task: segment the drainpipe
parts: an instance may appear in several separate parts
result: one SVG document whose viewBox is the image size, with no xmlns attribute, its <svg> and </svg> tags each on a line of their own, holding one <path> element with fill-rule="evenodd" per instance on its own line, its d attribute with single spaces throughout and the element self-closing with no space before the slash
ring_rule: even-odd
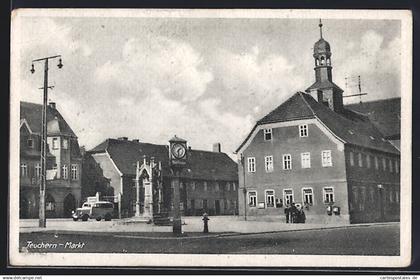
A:
<svg viewBox="0 0 420 280">
<path fill-rule="evenodd" d="M 243 171 L 243 185 L 244 203 L 244 219 L 246 222 L 247 218 L 247 208 L 246 195 L 247 189 L 246 191 L 245 176 L 245 166 L 244 157 L 242 153 L 241 155 L 241 159 L 240 159 Z"/>
</svg>

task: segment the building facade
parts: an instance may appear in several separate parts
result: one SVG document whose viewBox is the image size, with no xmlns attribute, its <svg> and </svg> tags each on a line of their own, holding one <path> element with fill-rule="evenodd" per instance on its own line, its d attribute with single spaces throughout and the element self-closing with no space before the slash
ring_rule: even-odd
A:
<svg viewBox="0 0 420 280">
<path fill-rule="evenodd" d="M 400 192 L 400 152 L 386 137 L 379 127 L 366 115 L 343 105 L 343 91 L 333 82 L 332 75 L 331 49 L 329 43 L 323 39 L 321 31 L 321 38 L 315 43 L 313 56 L 315 61 L 315 82 L 305 92 L 298 92 L 257 122 L 252 130 L 236 151 L 240 158 L 239 173 L 239 207 L 240 215 L 245 215 L 250 219 L 267 218 L 284 219 L 284 208 L 293 202 L 302 204 L 307 218 L 307 222 L 320 223 L 351 223 L 399 220 Z"/>
<path fill-rule="evenodd" d="M 137 199 L 136 178 L 137 161 L 140 165 L 151 168 L 145 176 L 155 178 L 149 182 L 154 186 L 150 192 L 153 197 L 154 209 L 159 208 L 159 212 L 171 216 L 172 207 L 173 189 L 172 182 L 173 176 L 168 166 L 169 156 L 168 146 L 147 143 L 143 143 L 138 140 L 129 140 L 125 136 L 117 139 L 108 139 L 91 150 L 87 152 L 85 158 L 90 157 L 96 162 L 92 165 L 84 165 L 84 169 L 101 167 L 98 178 L 102 176 L 110 183 L 108 188 L 113 191 L 116 205 L 115 209 L 121 211 L 114 216 L 129 217 L 135 216 Z M 238 184 L 237 165 L 231 158 L 221 151 L 220 144 L 216 144 L 213 151 L 188 150 L 188 165 L 180 176 L 180 182 L 181 208 L 184 215 L 201 215 L 205 212 L 211 215 L 231 215 L 238 214 Z M 139 194 L 140 210 L 142 214 L 146 206 L 144 202 L 146 196 L 150 195 L 142 175 Z M 94 195 L 93 190 L 85 196 Z M 116 201 L 119 195 L 121 197 L 120 203 Z M 89 173 L 89 170 L 84 170 L 83 173 Z M 158 175 L 153 174 L 154 170 Z"/>
<path fill-rule="evenodd" d="M 47 172 L 53 176 L 47 179 L 46 198 L 46 217 L 70 217 L 72 212 L 78 205 L 81 199 L 81 168 L 82 158 L 79 147 L 77 137 L 70 127 L 56 108 L 55 103 L 50 103 L 47 108 L 47 142 L 48 146 L 47 157 Z M 41 172 L 41 133 L 42 105 L 25 102 L 21 102 L 20 107 L 20 218 L 38 218 L 39 196 L 39 191 Z"/>
</svg>

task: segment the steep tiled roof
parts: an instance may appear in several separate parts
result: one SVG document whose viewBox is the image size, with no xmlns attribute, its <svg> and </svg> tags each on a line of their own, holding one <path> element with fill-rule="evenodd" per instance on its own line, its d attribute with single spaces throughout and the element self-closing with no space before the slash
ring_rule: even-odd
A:
<svg viewBox="0 0 420 280">
<path fill-rule="evenodd" d="M 268 114 L 257 122 L 257 124 L 264 124 L 283 121 L 287 121 L 305 118 L 309 118 L 313 117 L 313 112 L 311 109 L 301 97 L 299 94 L 295 94 L 287 100 Z"/>
<path fill-rule="evenodd" d="M 345 142 L 351 144 L 392 153 L 399 153 L 395 147 L 387 141 L 384 141 L 384 135 L 375 126 L 368 117 L 362 114 L 346 109 L 339 113 L 331 110 L 326 106 L 319 103 L 309 94 L 298 92 L 291 97 L 267 115 L 258 121 L 256 125 L 246 139 L 239 147 L 237 153 L 250 137 L 258 125 L 272 123 L 301 119 L 314 118 L 318 118 L 321 122 L 327 126 L 330 131 Z"/>
<path fill-rule="evenodd" d="M 41 134 L 42 118 L 42 105 L 33 103 L 25 102 L 20 102 L 20 120 L 25 119 L 33 133 Z M 60 133 L 75 137 L 75 134 L 67 123 L 58 111 L 50 106 L 47 106 L 47 118 L 49 130 L 49 135 Z"/>
<path fill-rule="evenodd" d="M 161 161 L 164 174 L 168 176 L 169 172 L 168 162 L 169 158 L 168 146 L 126 140 L 114 139 L 107 139 L 88 152 L 91 153 L 101 153 L 107 151 L 117 167 L 124 175 L 135 175 L 135 166 L 137 161 L 142 162 L 145 155 L 149 159 L 152 155 L 155 159 L 155 162 Z M 186 171 L 182 176 L 187 178 L 213 180 L 237 181 L 237 164 L 228 156 L 224 153 L 220 153 L 196 150 L 188 150 L 189 162 Z"/>
<path fill-rule="evenodd" d="M 400 128 L 401 106 L 401 98 L 393 98 L 389 99 L 379 100 L 374 101 L 359 103 L 345 105 L 348 109 L 362 113 L 368 116 L 371 122 L 373 122 L 378 129 L 388 138 L 400 138 Z"/>
</svg>

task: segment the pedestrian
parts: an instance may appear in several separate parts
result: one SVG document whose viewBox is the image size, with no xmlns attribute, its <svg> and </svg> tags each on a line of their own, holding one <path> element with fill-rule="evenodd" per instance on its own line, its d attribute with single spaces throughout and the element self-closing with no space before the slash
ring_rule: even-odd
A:
<svg viewBox="0 0 420 280">
<path fill-rule="evenodd" d="M 286 223 L 289 223 L 290 219 L 290 207 L 288 203 L 287 205 L 285 205 L 284 213 L 286 218 Z"/>
<path fill-rule="evenodd" d="M 294 202 L 292 202 L 291 205 L 290 209 L 291 223 L 296 223 L 297 221 L 297 217 L 298 211 L 296 207 Z"/>
<path fill-rule="evenodd" d="M 306 219 L 306 216 L 304 211 L 303 208 L 300 210 L 300 223 L 305 223 Z"/>
<path fill-rule="evenodd" d="M 208 233 L 209 232 L 208 227 L 208 220 L 211 220 L 208 218 L 208 214 L 206 212 L 203 214 L 203 218 L 202 218 L 204 226 L 203 232 L 206 233 Z"/>
</svg>

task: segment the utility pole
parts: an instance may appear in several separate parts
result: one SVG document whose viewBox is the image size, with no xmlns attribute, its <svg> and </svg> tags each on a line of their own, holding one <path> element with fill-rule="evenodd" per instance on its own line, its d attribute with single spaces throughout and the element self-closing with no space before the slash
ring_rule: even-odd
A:
<svg viewBox="0 0 420 280">
<path fill-rule="evenodd" d="M 34 62 L 44 62 L 44 77 L 43 96 L 42 119 L 42 130 L 41 153 L 41 178 L 39 200 L 39 227 L 46 228 L 45 205 L 45 195 L 47 182 L 46 173 L 47 142 L 47 113 L 48 91 L 48 61 L 55 58 L 59 58 L 58 68 L 61 69 L 63 66 L 61 58 L 61 55 L 57 55 L 33 60 L 32 63 L 31 73 L 33 74 L 35 71 L 34 66 Z"/>
</svg>

